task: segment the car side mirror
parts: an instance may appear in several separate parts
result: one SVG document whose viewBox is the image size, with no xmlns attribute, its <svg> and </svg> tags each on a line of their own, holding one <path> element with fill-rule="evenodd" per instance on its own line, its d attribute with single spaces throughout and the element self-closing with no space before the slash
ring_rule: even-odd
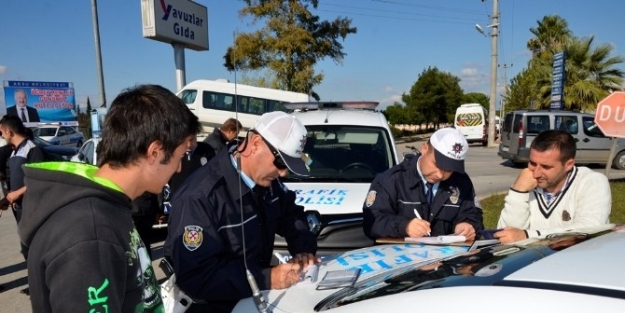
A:
<svg viewBox="0 0 625 313">
<path fill-rule="evenodd" d="M 318 235 L 321 229 L 321 216 L 319 212 L 314 210 L 310 210 L 312 211 L 306 211 L 306 218 L 309 228 L 309 229 L 313 234 Z"/>
</svg>

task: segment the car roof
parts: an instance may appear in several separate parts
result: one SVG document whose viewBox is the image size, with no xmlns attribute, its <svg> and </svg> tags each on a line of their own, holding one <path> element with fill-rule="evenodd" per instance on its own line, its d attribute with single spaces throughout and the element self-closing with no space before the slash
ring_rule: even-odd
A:
<svg viewBox="0 0 625 313">
<path fill-rule="evenodd" d="M 563 115 L 561 114 L 568 115 L 579 115 L 590 116 L 594 116 L 594 114 L 580 112 L 578 111 L 556 110 L 552 110 L 543 109 L 539 110 L 517 110 L 511 111 L 505 114 L 521 114 L 525 115 L 530 114 L 542 114 L 549 113 Z"/>
<path fill-rule="evenodd" d="M 388 128 L 388 124 L 382 113 L 377 111 L 362 109 L 322 109 L 324 110 L 298 111 L 292 112 L 291 114 L 296 117 L 305 125 L 346 125 L 369 126 L 381 127 Z"/>
<path fill-rule="evenodd" d="M 529 265 L 513 273 L 504 279 L 504 281 L 533 282 L 548 284 L 562 284 L 625 291 L 625 272 L 621 268 L 620 262 L 625 259 L 625 230 L 612 232 L 575 245 L 546 257 L 540 261 Z"/>
</svg>

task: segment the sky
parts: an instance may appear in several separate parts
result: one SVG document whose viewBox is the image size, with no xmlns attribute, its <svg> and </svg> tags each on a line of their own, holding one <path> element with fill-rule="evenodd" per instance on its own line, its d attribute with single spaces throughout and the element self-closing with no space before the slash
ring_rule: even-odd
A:
<svg viewBox="0 0 625 313">
<path fill-rule="evenodd" d="M 489 96 L 491 52 L 491 39 L 477 32 L 475 24 L 480 24 L 488 35 L 494 0 L 319 0 L 319 7 L 310 11 L 326 20 L 347 16 L 358 33 L 349 35 L 342 43 L 346 55 L 340 64 L 328 58 L 318 63 L 315 70 L 324 74 L 323 82 L 314 88 L 323 100 L 357 100 L 380 101 L 380 109 L 401 100 L 401 95 L 408 92 L 421 73 L 431 66 L 459 77 L 464 92 L 481 92 Z M 93 107 L 100 106 L 103 97 L 98 81 L 91 1 L 47 0 L 3 0 L 0 18 L 0 80 L 73 82 L 77 102 L 84 109 L 88 96 Z M 595 43 L 608 43 L 614 45 L 614 54 L 625 56 L 625 37 L 622 30 L 622 14 L 625 10 L 625 1 L 611 0 L 499 0 L 500 21 L 498 85 L 502 88 L 505 74 L 507 82 L 526 66 L 530 56 L 525 44 L 532 36 L 530 30 L 543 16 L 557 14 L 565 19 L 574 35 L 581 37 L 595 36 Z M 110 104 L 123 89 L 139 84 L 158 84 L 176 92 L 176 80 L 173 49 L 171 45 L 143 37 L 140 0 L 100 0 L 97 4 L 106 103 Z M 196 0 L 208 8 L 209 51 L 185 50 L 187 83 L 199 79 L 226 79 L 233 82 L 244 74 L 228 72 L 223 65 L 223 56 L 228 46 L 232 45 L 235 32 L 249 32 L 263 26 L 263 20 L 254 24 L 250 17 L 240 17 L 238 11 L 246 5 L 243 0 Z M 4 110 L 4 92 L 0 87 L 0 112 Z M 617 67 L 625 71 L 625 63 Z"/>
</svg>

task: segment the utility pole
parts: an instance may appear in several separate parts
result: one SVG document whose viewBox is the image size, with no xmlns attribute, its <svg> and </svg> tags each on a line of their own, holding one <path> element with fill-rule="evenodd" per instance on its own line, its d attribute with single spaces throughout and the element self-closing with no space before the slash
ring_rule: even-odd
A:
<svg viewBox="0 0 625 313">
<path fill-rule="evenodd" d="M 497 87 L 497 82 L 498 46 L 499 11 L 499 5 L 498 0 L 493 0 L 493 11 L 491 29 L 491 74 L 490 91 L 489 114 L 488 137 L 488 147 L 495 147 L 495 121 L 496 109 Z"/>
<path fill-rule="evenodd" d="M 96 63 L 99 81 L 100 97 L 100 107 L 106 107 L 106 100 L 103 75 L 101 53 L 100 44 L 99 27 L 97 7 L 97 0 L 91 0 L 92 10 L 92 18 L 94 37 L 96 57 Z"/>
</svg>

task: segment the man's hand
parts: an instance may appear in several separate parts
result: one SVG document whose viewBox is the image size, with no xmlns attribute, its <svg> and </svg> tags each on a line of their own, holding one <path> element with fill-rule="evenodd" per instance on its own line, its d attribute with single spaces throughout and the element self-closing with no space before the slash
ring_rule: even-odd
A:
<svg viewBox="0 0 625 313">
<path fill-rule="evenodd" d="M 21 196 L 22 195 L 18 193 L 20 192 L 14 191 L 10 191 L 6 196 L 6 198 L 11 204 L 16 202 Z"/>
<path fill-rule="evenodd" d="M 306 271 L 310 265 L 321 262 L 321 259 L 316 257 L 312 254 L 308 253 L 299 253 L 293 257 L 287 262 L 290 263 L 295 263 L 299 265 L 302 269 L 304 271 Z"/>
<path fill-rule="evenodd" d="M 528 168 L 524 168 L 519 174 L 516 180 L 512 186 L 513 189 L 520 192 L 527 192 L 537 187 L 538 182 L 534 177 L 532 171 Z"/>
<path fill-rule="evenodd" d="M 298 263 L 292 262 L 294 263 L 288 263 L 280 264 L 276 266 L 271 269 L 271 289 L 284 289 L 289 287 L 295 284 L 300 281 L 301 276 L 302 268 Z"/>
<path fill-rule="evenodd" d="M 431 231 L 429 222 L 421 219 L 415 218 L 410 221 L 406 228 L 406 232 L 409 237 L 416 238 L 427 236 Z"/>
<path fill-rule="evenodd" d="M 513 227 L 505 227 L 504 229 L 498 232 L 497 232 L 493 235 L 495 239 L 496 238 L 499 239 L 502 244 L 506 244 L 515 242 L 520 240 L 527 239 L 527 238 L 526 234 L 524 230 Z"/>
<path fill-rule="evenodd" d="M 476 233 L 474 228 L 470 223 L 466 222 L 460 222 L 462 223 L 458 223 L 455 227 L 454 234 L 459 235 L 465 236 L 467 242 L 468 241 L 472 241 L 475 239 Z"/>
</svg>

